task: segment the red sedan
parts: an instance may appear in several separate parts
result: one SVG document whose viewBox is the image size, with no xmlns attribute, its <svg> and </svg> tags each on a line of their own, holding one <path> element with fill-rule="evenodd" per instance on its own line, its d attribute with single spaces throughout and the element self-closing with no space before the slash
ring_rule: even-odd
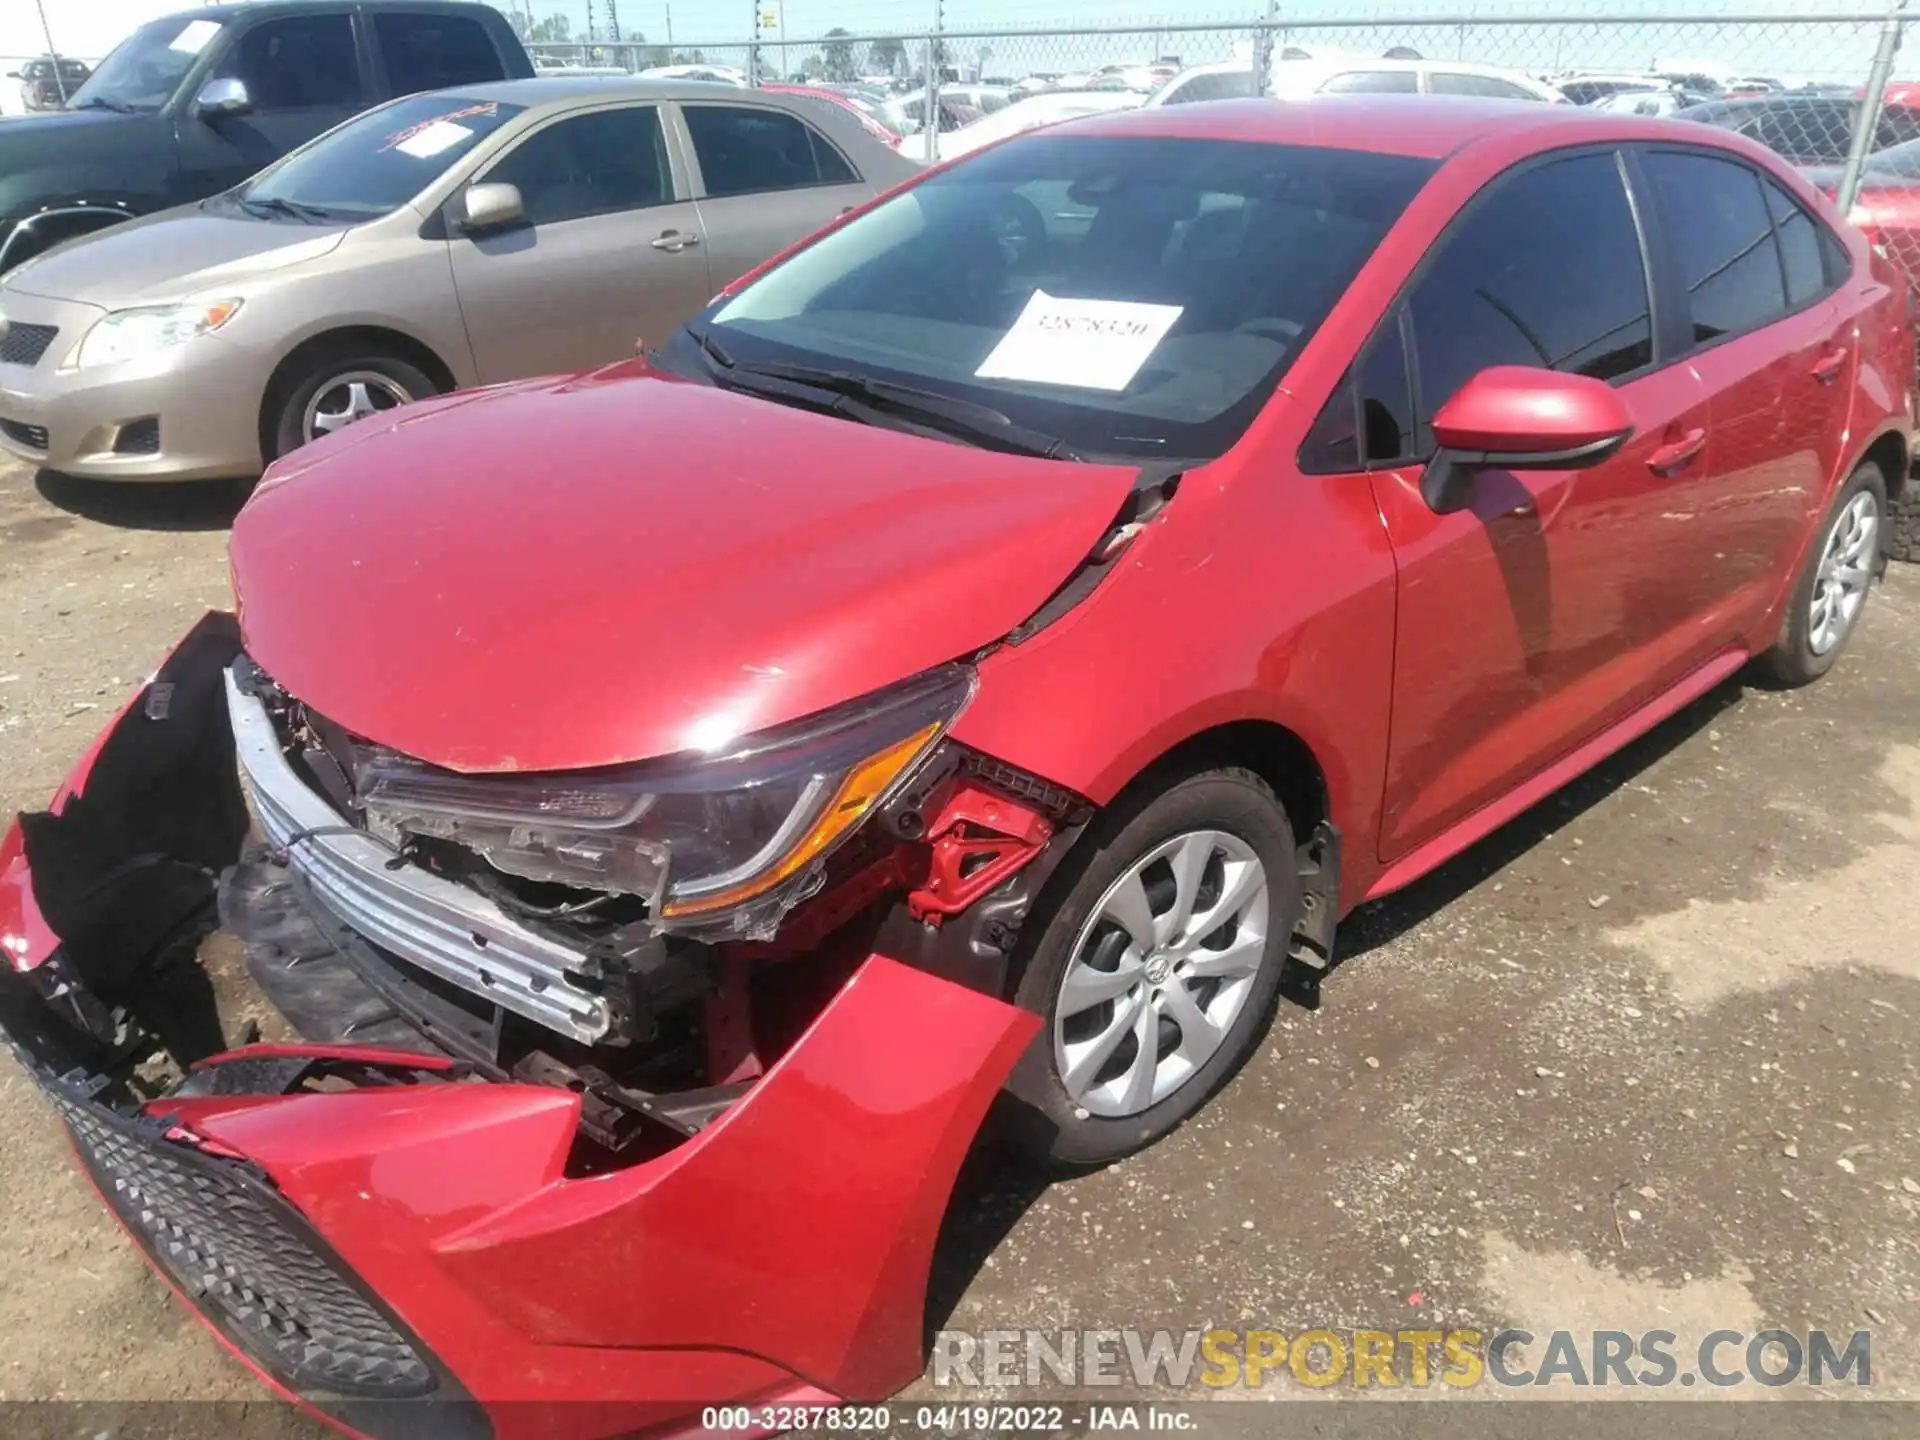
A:
<svg viewBox="0 0 1920 1440">
<path fill-rule="evenodd" d="M 1011 1135 L 1056 1167 L 1112 1162 L 1192 1115 L 1257 1045 L 1276 997 L 1317 1005 L 1344 913 L 1423 875 L 1743 667 L 1800 685 L 1837 663 L 1880 567 L 1880 525 L 1913 447 L 1915 358 L 1902 280 L 1781 161 L 1742 138 L 1568 107 L 1340 96 L 1305 107 L 1241 101 L 1092 118 L 990 148 L 877 201 L 733 288 L 658 354 L 593 374 L 437 398 L 330 437 L 275 465 L 234 527 L 237 617 L 208 616 L 170 656 L 42 814 L 25 815 L 0 847 L 0 1021 L 71 1129 L 82 1164 L 155 1265 L 258 1373 L 339 1423 L 373 1434 L 581 1437 L 695 1423 L 703 1405 L 881 1398 L 918 1374 L 927 1265 L 956 1168 L 997 1095 Z M 277 1028 L 236 1034 L 235 1003 Z"/>
</svg>

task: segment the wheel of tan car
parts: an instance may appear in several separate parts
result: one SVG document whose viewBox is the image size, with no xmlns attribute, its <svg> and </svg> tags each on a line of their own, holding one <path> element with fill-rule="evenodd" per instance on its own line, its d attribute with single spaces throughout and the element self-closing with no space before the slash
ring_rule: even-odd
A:
<svg viewBox="0 0 1920 1440">
<path fill-rule="evenodd" d="M 1889 501 L 1887 531 L 1883 549 L 1889 558 L 1912 563 L 1920 563 L 1920 489 L 1911 477 L 1899 497 Z"/>
<path fill-rule="evenodd" d="M 1762 658 L 1763 667 L 1775 679 L 1790 686 L 1810 683 L 1832 668 L 1857 624 L 1872 583 L 1882 567 L 1882 546 L 1888 509 L 1885 478 L 1876 463 L 1863 462 L 1840 489 L 1823 519 L 1815 543 L 1810 547 L 1775 645 Z"/>
<path fill-rule="evenodd" d="M 278 458 L 307 443 L 406 404 L 438 393 L 439 387 L 420 368 L 396 356 L 353 346 L 318 352 L 304 361 L 273 398 L 278 408 L 273 424 L 272 458 Z"/>
<path fill-rule="evenodd" d="M 1051 1168 L 1080 1168 L 1107 1163 L 1152 1143 L 1192 1114 L 1245 1061 L 1268 1022 L 1301 902 L 1293 833 L 1286 813 L 1264 781 L 1244 769 L 1200 772 L 1118 804 L 1096 821 L 1042 895 L 1015 957 L 1014 1002 L 1044 1017 L 1042 1031 L 1009 1077 L 1008 1135 L 1023 1151 Z"/>
</svg>

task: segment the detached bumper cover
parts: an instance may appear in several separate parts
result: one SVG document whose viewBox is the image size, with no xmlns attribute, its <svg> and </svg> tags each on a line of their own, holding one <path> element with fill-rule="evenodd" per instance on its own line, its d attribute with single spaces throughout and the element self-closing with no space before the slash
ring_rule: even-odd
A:
<svg viewBox="0 0 1920 1440">
<path fill-rule="evenodd" d="M 129 865 L 115 847 L 154 845 L 161 827 L 136 812 L 106 824 L 128 799 L 178 794 L 145 763 L 161 756 L 197 772 L 224 747 L 231 789 L 232 736 L 220 725 L 169 746 L 158 733 L 223 709 L 220 653 L 231 632 L 215 622 L 178 650 L 46 811 L 6 833 L 0 856 L 0 1028 L 58 1108 L 104 1198 L 172 1284 L 259 1374 L 312 1408 L 365 1434 L 583 1438 L 685 1426 L 709 1403 L 885 1397 L 920 1373 L 927 1268 L 956 1170 L 1005 1074 L 1038 1026 L 1032 1015 L 873 954 L 750 1091 L 707 1129 L 647 1161 L 582 1179 L 569 1171 L 582 1102 L 566 1089 L 477 1080 L 442 1056 L 331 1047 L 260 1047 L 210 1055 L 175 1094 L 111 1106 L 94 1069 L 103 1048 L 57 1000 L 61 973 L 75 974 L 110 1005 L 136 1010 L 157 934 L 134 932 L 157 919 L 175 932 L 194 877 L 212 894 L 204 862 Z M 370 1078 L 339 1090 L 289 1089 L 288 1074 L 351 1058 Z M 167 823 L 191 839 L 228 838 L 228 795 L 199 795 L 208 824 Z M 80 928 L 69 938 L 71 916 L 118 908 L 132 918 Z M 53 905 L 39 876 L 43 855 L 59 881 Z"/>
</svg>

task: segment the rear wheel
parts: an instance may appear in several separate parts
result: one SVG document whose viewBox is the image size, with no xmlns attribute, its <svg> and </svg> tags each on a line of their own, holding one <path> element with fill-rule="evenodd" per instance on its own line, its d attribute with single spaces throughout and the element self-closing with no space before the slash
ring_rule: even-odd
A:
<svg viewBox="0 0 1920 1440">
<path fill-rule="evenodd" d="M 1761 660 L 1767 672 L 1783 684 L 1802 685 L 1817 679 L 1834 665 L 1857 624 L 1871 585 L 1883 563 L 1881 550 L 1887 513 L 1886 484 L 1878 466 L 1868 461 L 1857 468 L 1832 502 L 1816 543 L 1809 552 L 1775 645 Z"/>
<path fill-rule="evenodd" d="M 1266 784 L 1249 771 L 1222 769 L 1195 774 L 1110 812 L 1085 837 L 1025 932 L 1034 939 L 1016 957 L 1015 1002 L 1043 1017 L 1042 1031 L 1009 1078 L 1011 1138 L 1029 1155 L 1053 1167 L 1084 1167 L 1107 1163 L 1152 1143 L 1192 1114 L 1240 1065 L 1257 1042 L 1272 1007 L 1301 903 L 1293 834 L 1287 815 Z"/>
<path fill-rule="evenodd" d="M 277 397 L 271 458 L 276 459 L 316 439 L 438 392 L 433 380 L 412 363 L 387 353 L 345 347 L 310 358 Z"/>
</svg>

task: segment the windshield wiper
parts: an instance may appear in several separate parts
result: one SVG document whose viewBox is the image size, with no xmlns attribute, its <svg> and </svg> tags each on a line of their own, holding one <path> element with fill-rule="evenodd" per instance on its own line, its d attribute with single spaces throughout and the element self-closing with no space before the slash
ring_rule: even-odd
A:
<svg viewBox="0 0 1920 1440">
<path fill-rule="evenodd" d="M 906 421 L 987 448 L 1062 460 L 1082 459 L 1061 438 L 1018 424 L 993 407 L 893 382 L 871 379 L 849 372 L 782 362 L 735 363 L 708 331 L 695 337 L 716 378 L 733 387 L 775 398 L 788 393 L 792 385 L 837 397 L 824 408 L 868 424 L 885 424 L 889 418 Z"/>
<path fill-rule="evenodd" d="M 100 109 L 120 114 L 131 114 L 144 113 L 141 108 L 127 103 L 99 98 L 90 98 L 76 103 L 70 103 L 67 108 L 74 110 Z"/>
<path fill-rule="evenodd" d="M 274 215 L 301 220 L 310 223 L 326 223 L 332 220 L 332 212 L 321 207 L 290 201 L 280 197 L 257 198 L 246 196 L 239 196 L 237 202 L 243 210 L 256 215 Z"/>
</svg>

